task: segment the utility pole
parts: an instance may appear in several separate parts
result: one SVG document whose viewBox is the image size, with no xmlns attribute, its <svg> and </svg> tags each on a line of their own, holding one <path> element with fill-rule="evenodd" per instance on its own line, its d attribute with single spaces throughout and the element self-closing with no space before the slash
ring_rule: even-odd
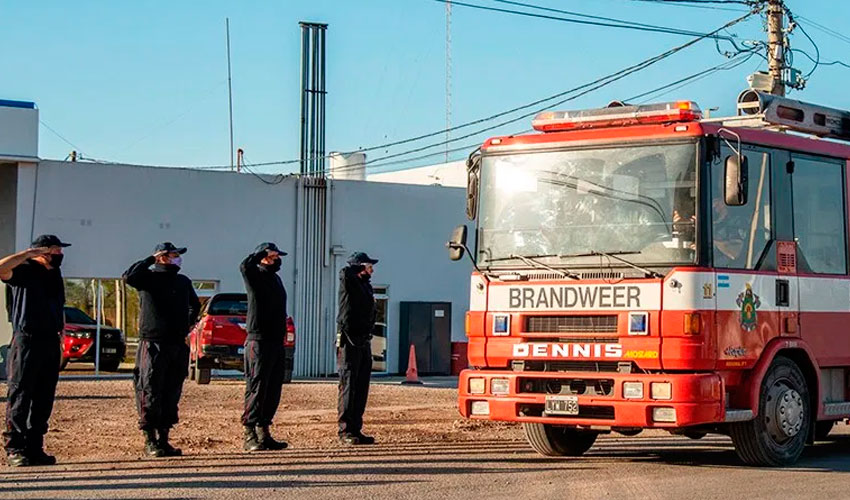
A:
<svg viewBox="0 0 850 500">
<path fill-rule="evenodd" d="M 768 70 L 773 83 L 770 93 L 779 96 L 785 96 L 785 88 L 784 77 L 786 67 L 785 54 L 785 36 L 783 27 L 785 12 L 785 8 L 783 0 L 768 0 L 767 20 L 768 40 Z"/>
</svg>

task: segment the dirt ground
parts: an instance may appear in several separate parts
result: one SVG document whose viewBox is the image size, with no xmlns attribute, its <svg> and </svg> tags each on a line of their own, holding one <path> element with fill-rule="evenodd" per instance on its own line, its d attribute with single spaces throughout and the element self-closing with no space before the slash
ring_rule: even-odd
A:
<svg viewBox="0 0 850 500">
<path fill-rule="evenodd" d="M 777 469 L 743 467 L 727 437 L 712 435 L 697 441 L 653 430 L 634 437 L 603 435 L 585 456 L 550 459 L 535 454 L 524 440 L 519 426 L 461 420 L 456 409 L 456 389 L 373 383 L 365 430 L 378 438 L 377 446 L 341 447 L 335 440 L 335 385 L 331 381 L 287 384 L 274 431 L 293 445 L 289 450 L 251 454 L 242 452 L 239 419 L 243 386 L 239 379 L 217 379 L 205 387 L 188 382 L 181 408 L 181 422 L 173 433 L 175 443 L 186 455 L 172 459 L 143 459 L 130 379 L 113 380 L 62 380 L 46 447 L 60 459 L 57 466 L 16 469 L 0 466 L 0 499 L 44 498 L 81 499 L 227 498 L 231 500 L 260 498 L 336 499 L 417 499 L 484 498 L 495 500 L 570 498 L 593 499 L 773 499 L 849 498 L 846 485 L 850 467 L 850 426 L 839 425 L 830 439 L 807 448 L 796 466 Z M 0 383 L 0 401 L 6 388 Z"/>
<path fill-rule="evenodd" d="M 55 408 L 46 440 L 46 448 L 63 461 L 121 459 L 139 457 L 142 439 L 138 428 L 131 380 L 60 381 Z M 470 441 L 480 439 L 482 430 L 486 428 L 486 439 L 519 439 L 522 433 L 517 426 L 474 422 L 461 419 L 456 410 L 456 390 L 427 387 L 404 387 L 396 385 L 373 384 L 363 430 L 383 443 Z M 214 379 L 210 385 L 200 386 L 187 380 L 180 406 L 180 422 L 172 432 L 173 444 L 189 455 L 222 453 L 241 450 L 241 417 L 243 381 L 239 379 Z M 336 445 L 336 385 L 330 381 L 286 384 L 273 430 L 276 436 L 285 440 L 294 448 L 324 448 Z M 5 402 L 6 386 L 0 382 L 0 402 Z M 5 405 L 0 405 L 0 416 L 5 416 Z"/>
</svg>

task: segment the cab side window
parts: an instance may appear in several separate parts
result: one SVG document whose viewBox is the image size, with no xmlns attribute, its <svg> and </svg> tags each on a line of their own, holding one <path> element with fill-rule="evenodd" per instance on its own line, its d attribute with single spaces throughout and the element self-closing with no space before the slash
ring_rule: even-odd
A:
<svg viewBox="0 0 850 500">
<path fill-rule="evenodd" d="M 793 156 L 794 168 L 792 176 L 793 214 L 794 231 L 798 249 L 798 269 L 802 272 L 822 274 L 846 274 L 847 270 L 844 184 L 844 170 L 842 164 L 832 161 L 807 157 Z"/>
<path fill-rule="evenodd" d="M 771 236 L 770 192 L 770 154 L 752 151 L 744 151 L 749 166 L 747 203 L 742 206 L 728 206 L 725 202 L 724 192 L 725 170 L 725 157 L 735 154 L 731 149 L 724 147 L 720 156 L 712 165 L 712 178 L 711 182 L 712 198 L 711 202 L 712 222 L 712 249 L 714 266 L 719 268 L 740 269 L 755 269 L 768 246 Z"/>
</svg>

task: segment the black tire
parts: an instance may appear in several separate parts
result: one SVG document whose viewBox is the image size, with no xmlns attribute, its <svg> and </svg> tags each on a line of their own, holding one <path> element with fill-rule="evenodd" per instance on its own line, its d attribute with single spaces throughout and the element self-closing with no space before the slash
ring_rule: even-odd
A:
<svg viewBox="0 0 850 500">
<path fill-rule="evenodd" d="M 60 371 L 62 371 L 66 369 L 69 363 L 69 359 L 67 358 L 62 358 L 60 362 Z"/>
<path fill-rule="evenodd" d="M 533 449 L 543 456 L 553 457 L 566 456 L 580 456 L 590 449 L 598 436 L 598 432 L 586 431 L 580 431 L 573 428 L 537 423 L 524 423 L 523 426 L 527 440 Z"/>
<path fill-rule="evenodd" d="M 777 356 L 765 376 L 759 392 L 759 415 L 751 421 L 730 424 L 730 433 L 736 452 L 742 461 L 749 465 L 766 466 L 787 466 L 796 462 L 804 449 L 811 423 L 811 406 L 806 381 L 800 368 L 791 360 L 783 356 Z"/>
<path fill-rule="evenodd" d="M 829 434 L 834 427 L 835 421 L 819 421 L 815 423 L 815 441 L 822 441 L 827 440 Z"/>
<path fill-rule="evenodd" d="M 210 383 L 211 379 L 211 368 L 198 368 L 196 371 L 196 381 L 198 385 L 206 385 Z"/>
<path fill-rule="evenodd" d="M 698 431 L 686 431 L 682 433 L 686 437 L 690 439 L 697 440 L 701 439 L 707 435 L 707 433 Z"/>
<path fill-rule="evenodd" d="M 101 362 L 100 369 L 104 371 L 115 372 L 119 372 L 120 365 L 122 360 L 118 359 L 119 360 L 105 361 Z"/>
</svg>

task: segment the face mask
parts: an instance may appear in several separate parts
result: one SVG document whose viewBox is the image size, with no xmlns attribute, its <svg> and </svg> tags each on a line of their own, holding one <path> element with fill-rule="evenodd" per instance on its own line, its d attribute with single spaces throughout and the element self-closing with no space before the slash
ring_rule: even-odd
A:
<svg viewBox="0 0 850 500">
<path fill-rule="evenodd" d="M 273 272 L 277 272 L 281 269 L 282 265 L 282 263 L 281 259 L 277 258 L 278 259 L 274 259 L 273 263 L 269 265 L 263 264 L 262 266 L 267 270 Z"/>
<path fill-rule="evenodd" d="M 182 257 L 178 257 L 180 256 L 171 259 L 171 265 L 178 266 L 176 267 L 181 267 L 182 265 Z"/>
<path fill-rule="evenodd" d="M 50 263 L 51 267 L 55 268 L 59 268 L 63 262 L 64 256 L 63 254 L 51 254 L 50 257 Z"/>
</svg>

